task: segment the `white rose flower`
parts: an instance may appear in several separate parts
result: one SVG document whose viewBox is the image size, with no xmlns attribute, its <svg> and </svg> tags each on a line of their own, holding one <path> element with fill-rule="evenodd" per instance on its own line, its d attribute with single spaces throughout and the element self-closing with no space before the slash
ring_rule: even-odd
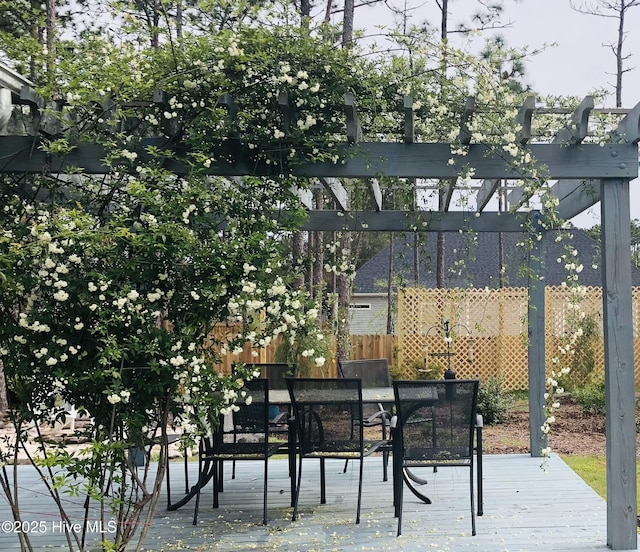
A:
<svg viewBox="0 0 640 552">
<path fill-rule="evenodd" d="M 63 289 L 59 289 L 53 296 L 55 300 L 62 302 L 66 301 L 69 297 L 69 294 L 65 291 Z"/>
</svg>

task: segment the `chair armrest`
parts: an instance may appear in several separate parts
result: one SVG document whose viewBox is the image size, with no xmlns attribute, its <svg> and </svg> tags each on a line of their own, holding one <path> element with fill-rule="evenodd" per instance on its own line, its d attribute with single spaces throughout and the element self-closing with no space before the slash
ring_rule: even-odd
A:
<svg viewBox="0 0 640 552">
<path fill-rule="evenodd" d="M 391 417 L 391 413 L 381 408 L 379 411 L 371 415 L 364 420 L 365 424 L 374 422 L 378 419 L 380 419 L 382 423 L 386 423 Z"/>
<path fill-rule="evenodd" d="M 288 413 L 286 412 L 282 412 L 278 414 L 278 415 L 271 419 L 269 421 L 270 424 L 282 424 L 287 422 L 288 420 Z"/>
<path fill-rule="evenodd" d="M 477 414 L 476 417 L 476 428 L 483 428 L 483 417 L 481 414 Z"/>
<path fill-rule="evenodd" d="M 395 429 L 397 427 L 398 417 L 395 415 L 391 417 L 390 422 L 390 427 Z"/>
</svg>

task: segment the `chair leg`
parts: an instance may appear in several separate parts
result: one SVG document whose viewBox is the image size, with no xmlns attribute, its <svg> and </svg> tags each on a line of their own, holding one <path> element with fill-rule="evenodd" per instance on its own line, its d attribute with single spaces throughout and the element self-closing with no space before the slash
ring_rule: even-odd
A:
<svg viewBox="0 0 640 552">
<path fill-rule="evenodd" d="M 212 508 L 219 508 L 219 494 L 221 485 L 222 475 L 221 469 L 222 461 L 215 461 L 214 459 L 213 464 L 214 471 L 213 472 L 213 491 Z"/>
<path fill-rule="evenodd" d="M 263 501 L 263 525 L 267 525 L 267 506 L 268 486 L 267 481 L 268 483 L 268 458 L 265 458 L 264 473 L 264 478 Z"/>
<path fill-rule="evenodd" d="M 472 536 L 476 535 L 475 513 L 474 492 L 473 467 L 473 462 L 470 467 L 470 492 L 471 512 L 472 532 Z"/>
<path fill-rule="evenodd" d="M 167 450 L 167 454 L 165 470 L 166 483 L 167 497 L 167 510 L 170 508 L 171 504 L 171 500 L 170 477 L 170 464 L 168 455 L 168 451 Z"/>
<path fill-rule="evenodd" d="M 349 460 L 347 460 L 349 459 L 345 460 L 344 468 L 343 469 L 343 473 L 346 473 L 348 465 Z"/>
<path fill-rule="evenodd" d="M 186 446 L 184 452 L 184 462 L 185 484 L 185 493 L 186 495 L 189 491 L 189 487 L 188 466 L 188 460 L 189 450 Z"/>
<path fill-rule="evenodd" d="M 361 501 L 362 490 L 363 480 L 363 468 L 364 460 L 362 455 L 360 459 L 359 478 L 358 496 L 357 505 L 356 524 L 360 524 Z"/>
<path fill-rule="evenodd" d="M 398 519 L 397 534 L 398 538 L 401 534 L 402 524 L 403 498 L 403 488 L 404 484 L 402 476 L 402 472 L 401 461 L 400 466 L 399 474 L 396 474 L 396 478 L 397 480 L 395 484 L 396 485 L 394 490 L 395 498 L 395 509 L 396 515 Z"/>
<path fill-rule="evenodd" d="M 477 484 L 478 502 L 477 515 L 482 517 L 483 513 L 483 475 L 482 452 L 482 427 L 477 427 L 477 445 L 476 449 L 477 469 Z"/>
<path fill-rule="evenodd" d="M 292 521 L 296 521 L 297 517 L 298 503 L 301 481 L 302 456 L 299 457 L 298 465 L 297 482 L 294 495 L 293 502 L 293 508 Z"/>
<path fill-rule="evenodd" d="M 324 458 L 320 458 L 320 473 L 321 495 L 321 501 L 320 499 L 321 504 L 326 504 L 326 487 L 325 466 L 325 462 Z"/>
<path fill-rule="evenodd" d="M 196 499 L 194 511 L 193 525 L 197 525 L 198 514 L 200 498 L 200 477 L 202 473 L 202 457 L 203 449 L 202 438 L 198 448 L 198 471 L 199 477 L 198 481 L 196 485 Z"/>
<path fill-rule="evenodd" d="M 389 454 L 388 450 L 383 449 L 382 453 L 383 461 L 383 481 L 387 482 L 388 478 L 388 462 Z M 387 438 L 387 434 L 385 422 L 383 418 L 382 429 L 382 438 L 385 442 Z"/>
</svg>

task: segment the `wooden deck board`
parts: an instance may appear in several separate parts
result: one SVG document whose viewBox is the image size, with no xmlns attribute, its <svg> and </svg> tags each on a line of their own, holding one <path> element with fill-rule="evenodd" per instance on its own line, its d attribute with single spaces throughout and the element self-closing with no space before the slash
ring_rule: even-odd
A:
<svg viewBox="0 0 640 552">
<path fill-rule="evenodd" d="M 421 471 L 429 480 L 427 493 L 434 503 L 426 506 L 405 490 L 403 536 L 396 538 L 397 522 L 392 513 L 392 481 L 382 482 L 381 459 L 371 458 L 365 461 L 365 482 L 360 525 L 355 524 L 358 472 L 356 463 L 350 462 L 347 473 L 342 473 L 343 461 L 327 461 L 327 504 L 319 505 L 318 462 L 305 460 L 298 521 L 291 522 L 289 483 L 286 461 L 278 459 L 269 462 L 269 525 L 262 526 L 262 464 L 258 462 L 238 463 L 236 480 L 225 477 L 225 492 L 220 495 L 220 508 L 212 509 L 210 486 L 202 492 L 198 526 L 192 526 L 193 502 L 174 512 L 166 512 L 166 495 L 162 498 L 144 547 L 148 551 L 192 550 L 209 551 L 279 550 L 313 552 L 338 551 L 450 551 L 479 550 L 488 552 L 549 550 L 558 552 L 606 550 L 606 503 L 592 490 L 557 456 L 552 457 L 545 472 L 540 467 L 540 460 L 526 455 L 488 455 L 484 464 L 484 516 L 476 518 L 477 536 L 471 536 L 468 470 L 461 468 L 440 468 L 436 474 L 427 469 Z M 21 465 L 21 504 L 26 519 L 46 521 L 50 530 L 41 534 L 32 534 L 34 551 L 64 549 L 64 534 L 52 531 L 52 522 L 59 520 L 32 468 Z M 172 495 L 175 501 L 184 489 L 184 475 L 181 463 L 171 465 Z M 0 551 L 19 550 L 17 536 L 0 531 Z M 12 519 L 5 501 L 0 504 L 0 521 Z M 196 463 L 190 463 L 191 481 L 195 480 Z M 73 509 L 79 516 L 82 502 L 75 500 L 76 505 Z"/>
</svg>

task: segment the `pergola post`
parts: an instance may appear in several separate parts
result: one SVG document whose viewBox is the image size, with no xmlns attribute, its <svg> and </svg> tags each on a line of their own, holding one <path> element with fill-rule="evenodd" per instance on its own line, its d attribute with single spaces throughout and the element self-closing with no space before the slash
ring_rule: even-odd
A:
<svg viewBox="0 0 640 552">
<path fill-rule="evenodd" d="M 629 179 L 603 179 L 600 184 L 601 200 L 601 219 L 603 294 L 606 420 L 606 477 L 607 499 L 607 545 L 614 550 L 635 550 L 637 546 L 636 447 L 635 394 L 632 313 L 632 284 L 631 277 Z"/>
<path fill-rule="evenodd" d="M 529 418 L 530 450 L 533 457 L 542 457 L 542 449 L 547 446 L 547 435 L 541 430 L 545 420 L 544 406 L 545 402 L 544 396 L 546 389 L 545 358 L 545 281 L 540 279 L 540 275 L 544 274 L 544 256 L 548 239 L 548 233 L 543 230 L 541 240 L 534 242 L 529 257 L 530 273 L 528 287 L 528 358 L 529 404 Z"/>
</svg>

